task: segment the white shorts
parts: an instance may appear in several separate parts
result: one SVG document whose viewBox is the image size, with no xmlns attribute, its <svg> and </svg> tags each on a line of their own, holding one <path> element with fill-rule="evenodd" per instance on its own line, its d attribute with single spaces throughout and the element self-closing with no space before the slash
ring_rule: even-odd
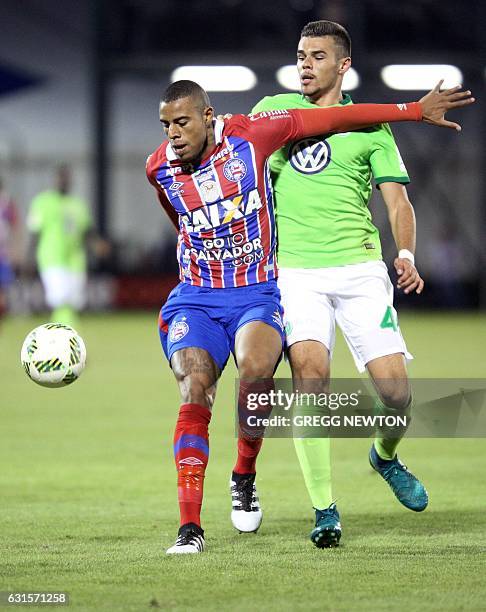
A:
<svg viewBox="0 0 486 612">
<path fill-rule="evenodd" d="M 40 273 L 41 278 L 45 293 L 47 305 L 52 309 L 64 306 L 69 306 L 77 310 L 81 310 L 85 304 L 86 300 L 86 290 L 87 280 L 85 272 L 76 272 L 62 268 L 50 268 Z"/>
<path fill-rule="evenodd" d="M 278 281 L 284 313 L 284 321 L 288 346 L 300 341 L 309 340 L 319 341 L 327 347 L 331 356 L 335 342 L 335 328 L 336 322 L 341 329 L 352 354 L 357 368 L 360 372 L 364 372 L 366 364 L 376 358 L 396 353 L 403 353 L 407 359 L 414 359 L 408 352 L 397 322 L 397 313 L 393 306 L 393 287 L 385 265 L 381 260 L 337 267 L 312 269 L 304 268 L 280 268 Z"/>
</svg>

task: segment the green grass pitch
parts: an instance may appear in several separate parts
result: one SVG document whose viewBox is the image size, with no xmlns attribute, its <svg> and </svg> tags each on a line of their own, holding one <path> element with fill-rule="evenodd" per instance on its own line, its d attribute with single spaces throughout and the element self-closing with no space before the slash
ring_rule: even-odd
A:
<svg viewBox="0 0 486 612">
<path fill-rule="evenodd" d="M 144 610 L 155 608 L 170 610 L 409 610 L 486 610 L 486 440 L 404 440 L 400 456 L 424 481 L 430 493 L 430 507 L 420 515 L 400 507 L 383 481 L 366 464 L 370 440 L 338 440 L 333 444 L 334 488 L 343 523 L 343 546 L 332 550 L 316 550 L 308 539 L 313 516 L 290 440 L 266 440 L 259 463 L 258 485 L 265 518 L 258 534 L 239 535 L 230 527 L 228 481 L 234 459 L 233 414 L 234 366 L 228 367 L 219 388 L 211 429 L 211 454 L 206 480 L 203 522 L 207 538 L 207 552 L 199 556 L 165 557 L 165 550 L 176 538 L 178 519 L 171 437 L 179 403 L 177 390 L 159 347 L 155 314 L 85 316 L 82 330 L 88 349 L 89 363 L 81 379 L 69 388 L 51 390 L 38 387 L 26 378 L 18 359 L 22 338 L 42 319 L 11 318 L 0 329 L 0 591 L 63 590 L 71 595 L 71 608 L 81 610 Z M 415 358 L 409 369 L 413 377 L 485 377 L 486 318 L 476 315 L 402 316 L 402 328 Z M 337 376 L 357 376 L 343 340 L 338 341 L 332 373 Z M 286 376 L 286 366 L 282 364 L 278 374 Z"/>
</svg>

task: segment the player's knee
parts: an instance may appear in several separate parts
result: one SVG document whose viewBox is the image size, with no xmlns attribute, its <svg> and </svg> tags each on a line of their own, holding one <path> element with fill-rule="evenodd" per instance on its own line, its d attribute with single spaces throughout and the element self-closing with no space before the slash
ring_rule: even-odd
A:
<svg viewBox="0 0 486 612">
<path fill-rule="evenodd" d="M 309 385 L 322 387 L 322 391 L 326 391 L 328 389 L 330 380 L 330 369 L 323 364 L 308 361 L 301 363 L 292 363 L 292 373 L 294 380 L 302 381 L 302 382 L 306 387 Z"/>
<path fill-rule="evenodd" d="M 297 368 L 292 369 L 294 377 L 303 380 L 312 379 L 324 381 L 327 384 L 329 384 L 330 374 L 328 370 L 318 365 L 310 364 L 303 367 Z"/>
<path fill-rule="evenodd" d="M 276 363 L 268 359 L 261 360 L 246 358 L 238 361 L 238 371 L 240 378 L 244 380 L 265 379 L 272 378 L 276 364 Z"/>
<path fill-rule="evenodd" d="M 384 389 L 380 389 L 379 392 L 380 398 L 384 405 L 396 411 L 404 411 L 409 407 L 411 400 L 411 393 L 408 385 L 396 384 L 398 385 L 389 385 Z"/>
</svg>

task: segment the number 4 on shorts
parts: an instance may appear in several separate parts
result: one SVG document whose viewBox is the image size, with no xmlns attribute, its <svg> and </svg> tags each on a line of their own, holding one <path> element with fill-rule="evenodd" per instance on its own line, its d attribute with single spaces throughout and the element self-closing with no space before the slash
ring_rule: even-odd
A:
<svg viewBox="0 0 486 612">
<path fill-rule="evenodd" d="M 395 331 L 399 330 L 398 329 L 398 323 L 396 315 L 393 311 L 391 306 L 388 306 L 386 310 L 383 318 L 380 325 L 381 328 L 391 328 Z"/>
</svg>

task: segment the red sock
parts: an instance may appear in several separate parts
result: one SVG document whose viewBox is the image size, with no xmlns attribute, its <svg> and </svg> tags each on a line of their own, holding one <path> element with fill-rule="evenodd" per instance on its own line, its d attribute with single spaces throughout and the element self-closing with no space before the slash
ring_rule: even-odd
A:
<svg viewBox="0 0 486 612">
<path fill-rule="evenodd" d="M 246 419 L 251 414 L 258 415 L 258 417 L 265 418 L 269 416 L 272 408 L 271 406 L 259 406 L 253 411 L 248 409 L 248 398 L 249 394 L 253 394 L 268 393 L 275 388 L 273 379 L 266 379 L 253 382 L 240 381 L 239 395 L 238 400 L 239 419 L 240 423 L 238 436 L 237 451 L 237 460 L 233 470 L 236 474 L 251 474 L 256 472 L 256 460 L 262 446 L 265 429 L 264 427 L 248 427 Z"/>
<path fill-rule="evenodd" d="M 200 517 L 203 495 L 203 487 L 206 467 L 208 462 L 209 450 L 208 427 L 211 417 L 210 409 L 198 404 L 183 404 L 180 409 L 174 435 L 174 453 L 176 466 L 178 473 L 178 496 L 180 512 L 180 526 L 192 522 L 200 527 Z"/>
</svg>

